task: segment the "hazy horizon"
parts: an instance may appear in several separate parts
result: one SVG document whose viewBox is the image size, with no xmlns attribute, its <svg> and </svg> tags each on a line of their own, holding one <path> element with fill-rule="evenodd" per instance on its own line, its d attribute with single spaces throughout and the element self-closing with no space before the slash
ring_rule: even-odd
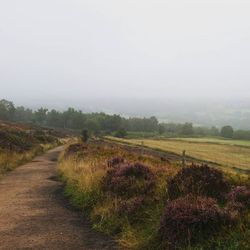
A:
<svg viewBox="0 0 250 250">
<path fill-rule="evenodd" d="M 10 0 L 0 2 L 0 84 L 1 98 L 9 99 L 17 104 L 33 107 L 43 106 L 64 108 L 70 106 L 85 110 L 114 112 L 124 114 L 153 114 L 159 117 L 167 117 L 170 111 L 166 109 L 174 108 L 179 119 L 184 113 L 203 112 L 213 113 L 216 107 L 226 116 L 229 105 L 230 112 L 250 110 L 248 99 L 250 95 L 250 72 L 248 68 L 250 64 L 250 2 L 241 0 L 193 1 L 175 0 L 168 1 L 152 0 L 125 1 L 109 0 L 105 1 L 97 0 L 64 0 L 24 1 Z M 238 109 L 230 108 L 237 105 Z"/>
</svg>

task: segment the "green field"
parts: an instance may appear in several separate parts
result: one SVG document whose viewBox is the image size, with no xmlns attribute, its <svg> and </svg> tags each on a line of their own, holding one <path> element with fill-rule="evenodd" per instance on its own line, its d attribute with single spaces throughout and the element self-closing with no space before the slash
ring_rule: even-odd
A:
<svg viewBox="0 0 250 250">
<path fill-rule="evenodd" d="M 250 141 L 225 140 L 221 139 L 201 138 L 183 138 L 155 140 L 153 139 L 120 139 L 112 137 L 107 137 L 110 139 L 126 143 L 137 145 L 143 145 L 152 148 L 175 153 L 180 154 L 185 150 L 187 155 L 194 158 L 219 164 L 225 167 L 235 168 L 234 167 L 246 170 L 250 169 Z"/>
</svg>

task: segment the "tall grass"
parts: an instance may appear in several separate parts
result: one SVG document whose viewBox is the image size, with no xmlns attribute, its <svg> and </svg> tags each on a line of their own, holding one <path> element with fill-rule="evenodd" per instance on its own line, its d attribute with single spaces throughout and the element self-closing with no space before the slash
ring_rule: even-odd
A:
<svg viewBox="0 0 250 250">
<path fill-rule="evenodd" d="M 72 157 L 69 157 L 60 161 L 59 168 L 59 172 L 60 170 L 62 180 L 66 183 L 66 187 L 65 192 L 66 196 L 70 197 L 74 205 L 86 211 L 88 211 L 93 208 L 97 201 L 100 200 L 103 194 L 100 188 L 100 182 L 106 172 L 106 166 L 97 165 L 95 161 L 89 160 L 82 161 L 78 161 Z"/>
<path fill-rule="evenodd" d="M 132 152 L 127 152 L 117 147 L 111 147 L 102 146 L 100 147 L 90 146 L 88 150 L 89 152 L 79 159 L 78 157 L 62 157 L 59 166 L 59 170 L 61 177 L 65 184 L 65 195 L 69 197 L 73 205 L 84 211 L 89 217 L 93 223 L 93 228 L 107 234 L 116 235 L 116 239 L 119 245 L 124 249 L 145 249 L 151 242 L 155 236 L 162 211 L 164 206 L 166 193 L 166 184 L 167 180 L 176 170 L 169 166 L 167 162 L 163 163 L 158 158 L 157 160 L 150 156 L 141 156 Z M 154 164 L 154 170 L 157 180 L 154 196 L 147 198 L 147 202 L 140 208 L 138 213 L 131 215 L 126 214 L 126 212 L 121 210 L 121 205 L 126 199 L 120 196 L 103 190 L 102 181 L 108 170 L 109 170 L 107 162 L 112 156 L 123 156 L 131 162 L 136 162 L 140 160 L 145 164 Z"/>
<path fill-rule="evenodd" d="M 43 144 L 34 146 L 31 150 L 22 152 L 20 153 L 13 151 L 5 150 L 1 150 L 0 148 L 0 176 L 11 170 L 15 169 L 16 167 L 25 163 L 31 160 L 36 156 L 58 145 L 58 143 L 51 143 L 49 144 Z"/>
</svg>

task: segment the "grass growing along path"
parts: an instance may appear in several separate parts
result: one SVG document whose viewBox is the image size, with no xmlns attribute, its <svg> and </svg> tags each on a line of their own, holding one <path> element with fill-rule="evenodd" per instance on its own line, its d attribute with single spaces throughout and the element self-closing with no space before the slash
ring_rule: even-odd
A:
<svg viewBox="0 0 250 250">
<path fill-rule="evenodd" d="M 29 161 L 36 156 L 54 147 L 58 146 L 61 142 L 62 138 L 62 134 L 52 129 L 48 129 L 32 125 L 2 121 L 0 121 L 0 175 L 1 175 L 7 172 L 24 163 Z"/>
<path fill-rule="evenodd" d="M 50 149 L 51 149 L 59 145 L 59 144 L 55 142 L 56 143 L 51 143 L 39 145 L 35 145 L 33 148 L 28 151 L 27 151 L 20 153 L 9 151 L 1 151 L 0 154 L 0 176 L 6 173 L 7 172 L 12 170 L 16 167 L 32 160 L 34 157 L 39 155 Z"/>
<path fill-rule="evenodd" d="M 146 153 L 142 154 L 133 147 L 125 147 L 118 143 L 109 143 L 101 141 L 95 141 L 86 145 L 76 144 L 69 147 L 61 158 L 59 165 L 60 176 L 65 185 L 65 193 L 72 203 L 75 206 L 82 210 L 90 219 L 93 224 L 93 228 L 106 234 L 113 235 L 122 249 L 141 250 L 139 249 L 152 250 L 161 250 L 166 249 L 163 244 L 165 239 L 159 239 L 159 228 L 166 205 L 171 203 L 169 194 L 170 190 L 168 184 L 170 181 L 181 169 L 179 165 L 165 160 L 158 156 L 154 156 Z M 245 212 L 240 214 L 240 218 L 232 227 L 225 224 L 225 228 L 221 227 L 219 231 L 213 231 L 211 236 L 204 233 L 197 244 L 187 245 L 180 248 L 169 248 L 172 249 L 198 250 L 203 249 L 248 249 L 249 245 L 248 240 L 250 235 L 249 226 L 249 209 Z M 232 175 L 228 173 L 225 176 L 225 180 L 229 181 L 230 185 L 245 185 L 249 182 L 245 176 L 237 175 Z M 134 164 L 139 162 L 139 170 L 147 169 L 148 175 L 139 175 Z M 115 162 L 114 159 L 124 159 L 123 164 L 111 166 L 110 162 Z M 225 212 L 227 211 L 223 202 L 219 201 L 221 208 Z M 212 185 L 212 189 L 220 192 L 221 189 Z M 149 178 L 141 178 L 141 176 L 153 176 Z M 218 226 L 224 225 L 221 221 Z M 152 182 L 155 185 L 147 185 Z M 210 174 L 206 176 L 214 176 Z M 128 169 L 133 170 L 129 172 Z"/>
</svg>

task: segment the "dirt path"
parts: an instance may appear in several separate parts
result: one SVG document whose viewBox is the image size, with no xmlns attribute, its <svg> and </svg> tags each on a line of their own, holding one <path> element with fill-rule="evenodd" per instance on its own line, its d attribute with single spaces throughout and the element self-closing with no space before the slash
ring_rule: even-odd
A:
<svg viewBox="0 0 250 250">
<path fill-rule="evenodd" d="M 46 153 L 42 156 L 35 158 L 33 161 L 18 168 L 0 180 L 0 249 L 94 249 L 98 250 L 105 249 L 115 249 L 113 242 L 108 238 L 91 230 L 89 223 L 81 216 L 80 212 L 74 211 L 67 203 L 63 197 L 62 192 L 62 184 L 56 180 L 56 160 L 63 147 L 59 147 Z"/>
</svg>

